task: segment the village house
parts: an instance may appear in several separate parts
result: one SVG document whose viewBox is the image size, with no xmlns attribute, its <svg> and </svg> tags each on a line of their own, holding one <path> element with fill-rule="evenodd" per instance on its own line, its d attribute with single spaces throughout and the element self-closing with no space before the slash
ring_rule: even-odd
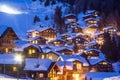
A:
<svg viewBox="0 0 120 80">
<path fill-rule="evenodd" d="M 98 59 L 100 56 L 100 52 L 101 54 L 100 50 L 94 49 L 87 49 L 89 50 L 84 50 L 83 55 L 82 53 L 83 56 L 86 55 L 86 58 L 91 59 Z"/>
<path fill-rule="evenodd" d="M 39 56 L 40 54 L 41 52 L 42 54 L 42 50 L 41 47 L 37 44 L 27 43 L 20 46 L 19 44 L 16 48 L 14 48 L 15 53 L 19 53 L 25 56 L 25 58 L 29 58 L 32 57 L 30 58 L 34 57 L 32 58 L 36 57 L 35 58 Z"/>
<path fill-rule="evenodd" d="M 35 36 L 37 37 L 29 38 L 29 42 L 35 44 L 42 45 L 46 44 L 46 39 L 40 36 Z"/>
<path fill-rule="evenodd" d="M 53 61 L 57 61 L 59 59 L 60 53 L 59 53 L 55 51 L 49 50 L 48 52 L 44 52 L 40 54 L 39 58 L 42 59 L 49 59 Z"/>
<path fill-rule="evenodd" d="M 96 49 L 100 49 L 100 44 L 99 44 L 96 42 L 89 42 L 88 44 L 88 48 Z"/>
<path fill-rule="evenodd" d="M 83 44 L 88 41 L 85 40 L 85 39 L 80 36 L 71 36 L 73 37 L 69 37 L 67 43 L 70 44 Z"/>
<path fill-rule="evenodd" d="M 95 72 L 113 72 L 113 70 L 112 63 L 110 63 L 104 60 L 100 60 L 102 61 L 95 63 L 97 64 L 92 65 L 95 70 Z M 93 64 L 92 61 L 91 63 Z"/>
<path fill-rule="evenodd" d="M 64 47 L 60 47 L 62 48 L 57 48 L 55 51 L 60 53 L 64 55 L 72 55 L 74 51 L 72 49 Z"/>
<path fill-rule="evenodd" d="M 20 77 L 23 73 L 24 75 L 23 70 L 24 65 L 22 61 L 20 62 L 19 62 L 15 59 L 17 55 L 15 54 L 0 54 L 0 73 L 6 74 L 10 76 L 19 77 Z M 19 71 L 19 75 L 18 73 Z"/>
<path fill-rule="evenodd" d="M 56 46 L 64 46 L 66 42 L 65 40 L 59 39 L 54 39 L 49 42 L 48 43 L 48 44 Z"/>
<path fill-rule="evenodd" d="M 47 28 L 44 28 L 40 30 L 39 31 L 39 36 L 40 36 L 46 39 L 48 43 L 50 40 L 51 40 L 56 38 L 57 36 L 56 30 L 54 30 L 54 29 L 50 27 L 45 27 Z"/>
<path fill-rule="evenodd" d="M 78 26 L 77 20 L 78 22 L 77 16 L 74 14 L 69 14 L 65 16 L 64 19 L 65 25 L 68 29 L 69 28 L 73 26 Z"/>
<path fill-rule="evenodd" d="M 82 33 L 83 32 L 81 27 L 77 26 L 73 26 L 75 27 L 72 27 L 72 32 L 75 33 Z"/>
<path fill-rule="evenodd" d="M 92 18 L 87 18 L 89 19 L 85 19 L 86 24 L 87 26 L 93 24 L 98 24 L 99 20 L 100 19 Z"/>
<path fill-rule="evenodd" d="M 83 16 L 83 20 L 90 18 L 95 18 L 97 17 L 93 14 L 87 14 Z"/>
<path fill-rule="evenodd" d="M 56 63 L 56 62 L 51 61 L 53 60 L 46 59 L 32 58 L 26 58 L 25 63 L 24 71 L 26 72 L 27 76 L 35 80 L 58 80 L 58 75 L 57 74 L 60 70 L 57 64 Z"/>
<path fill-rule="evenodd" d="M 14 40 L 15 40 L 19 39 L 15 32 L 14 31 L 11 27 L 4 26 L 0 26 L 0 53 L 12 53 L 13 52 L 13 48 L 15 48 Z"/>
<path fill-rule="evenodd" d="M 28 32 L 27 30 L 28 38 L 33 38 L 37 36 L 39 36 L 39 31 L 37 30 L 29 30 Z"/>
<path fill-rule="evenodd" d="M 59 73 L 59 78 L 63 78 L 59 80 L 84 80 L 85 78 L 83 75 L 87 72 L 89 71 L 89 66 L 87 62 L 83 57 L 79 56 L 72 55 L 70 56 L 63 55 L 60 60 L 62 61 L 57 61 L 57 64 L 61 67 L 59 68 L 64 71 L 61 71 L 63 73 Z"/>
<path fill-rule="evenodd" d="M 87 14 L 91 14 L 97 17 L 98 15 L 99 17 L 99 13 L 95 10 L 88 10 L 84 13 Z"/>
<path fill-rule="evenodd" d="M 70 36 L 70 34 L 61 34 L 61 39 L 65 40 L 69 40 L 68 39 Z"/>
<path fill-rule="evenodd" d="M 112 26 L 108 26 L 102 29 L 104 30 L 102 31 L 107 32 L 112 35 L 117 33 L 117 29 L 118 30 L 116 27 Z"/>
</svg>

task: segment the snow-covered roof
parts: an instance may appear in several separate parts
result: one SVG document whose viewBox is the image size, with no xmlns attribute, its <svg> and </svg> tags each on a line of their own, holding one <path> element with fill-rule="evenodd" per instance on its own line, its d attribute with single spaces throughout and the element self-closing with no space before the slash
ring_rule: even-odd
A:
<svg viewBox="0 0 120 80">
<path fill-rule="evenodd" d="M 97 10 L 88 10 L 87 9 L 86 14 L 90 14 L 96 11 Z"/>
<path fill-rule="evenodd" d="M 97 45 L 98 43 L 94 41 L 95 42 L 89 42 L 88 45 L 91 46 Z"/>
<path fill-rule="evenodd" d="M 120 73 L 110 72 L 90 72 L 86 73 L 86 76 L 87 80 L 91 80 L 89 79 L 92 78 L 92 80 L 104 80 L 104 78 L 114 77 L 115 76 L 119 76 L 120 74 Z M 116 78 L 115 80 L 117 80 Z M 108 80 L 109 80 L 109 79 L 108 78 Z"/>
<path fill-rule="evenodd" d="M 37 37 L 30 38 L 27 40 L 31 41 L 41 38 L 45 40 L 47 40 L 41 36 L 35 36 Z"/>
<path fill-rule="evenodd" d="M 60 68 L 60 72 L 63 73 L 63 67 L 65 66 L 67 70 L 72 70 L 73 68 L 73 62 L 67 61 L 58 61 L 56 62 Z"/>
<path fill-rule="evenodd" d="M 44 59 L 32 58 L 26 58 L 25 61 L 25 65 L 24 70 L 37 71 L 48 71 L 48 69 L 49 69 L 52 62 L 53 61 L 48 59 Z M 37 65 L 38 65 L 38 66 L 37 67 Z"/>
<path fill-rule="evenodd" d="M 89 27 L 98 27 L 98 24 L 91 24 L 89 25 L 87 26 Z"/>
<path fill-rule="evenodd" d="M 67 17 L 72 16 L 76 17 L 76 15 L 72 13 L 66 15 L 63 17 Z"/>
<path fill-rule="evenodd" d="M 43 27 L 45 28 L 40 28 L 39 31 L 41 32 L 48 29 L 56 30 L 54 28 L 50 27 Z"/>
<path fill-rule="evenodd" d="M 61 55 L 61 54 L 55 51 L 51 50 L 50 50 L 45 53 L 48 53 L 52 52 L 59 56 Z"/>
<path fill-rule="evenodd" d="M 100 62 L 105 61 L 106 60 L 102 59 L 98 58 L 99 59 L 88 59 L 91 65 L 94 65 Z"/>
<path fill-rule="evenodd" d="M 0 64 L 21 64 L 23 62 L 18 62 L 15 60 L 15 56 L 17 55 L 13 54 L 7 54 L 3 53 L 5 54 L 0 54 Z"/>
<path fill-rule="evenodd" d="M 48 42 L 60 41 L 67 42 L 65 40 L 61 39 L 54 39 Z"/>
<path fill-rule="evenodd" d="M 41 53 L 41 49 L 39 45 L 38 44 L 26 43 L 28 44 L 20 45 L 19 45 L 15 48 L 13 49 L 16 51 L 23 51 L 25 47 L 26 48 L 30 46 L 32 46 L 36 47 Z"/>
<path fill-rule="evenodd" d="M 59 51 L 67 49 L 67 50 L 74 51 L 70 48 L 66 47 L 58 47 L 60 48 L 56 48 L 55 51 Z"/>
<path fill-rule="evenodd" d="M 15 78 L 6 74 L 0 74 L 0 80 L 17 80 Z"/>
<path fill-rule="evenodd" d="M 94 20 L 95 21 L 99 21 L 99 19 L 97 18 L 87 18 L 89 19 L 85 19 L 85 21 Z"/>
<path fill-rule="evenodd" d="M 61 55 L 60 58 L 62 61 L 71 61 L 72 62 L 76 60 L 82 62 L 83 64 L 83 66 L 89 66 L 88 62 L 85 60 L 85 58 L 79 55 L 68 55 L 70 56 L 66 55 Z"/>
</svg>

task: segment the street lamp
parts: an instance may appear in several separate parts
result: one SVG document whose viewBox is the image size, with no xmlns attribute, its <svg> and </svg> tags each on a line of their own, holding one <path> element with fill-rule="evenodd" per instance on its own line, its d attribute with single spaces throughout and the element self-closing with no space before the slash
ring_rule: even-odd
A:
<svg viewBox="0 0 120 80">
<path fill-rule="evenodd" d="M 15 55 L 15 60 L 17 63 L 17 80 L 19 80 L 19 71 L 18 64 L 22 64 L 21 63 L 23 59 L 21 55 L 20 54 L 16 54 L 18 55 Z"/>
</svg>

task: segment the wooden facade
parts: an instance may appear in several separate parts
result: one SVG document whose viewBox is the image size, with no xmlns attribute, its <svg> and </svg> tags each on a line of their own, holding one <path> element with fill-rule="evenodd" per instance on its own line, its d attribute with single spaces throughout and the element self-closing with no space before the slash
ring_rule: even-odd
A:
<svg viewBox="0 0 120 80">
<path fill-rule="evenodd" d="M 42 45 L 46 44 L 46 39 L 42 37 L 38 36 L 37 36 L 33 38 L 31 38 L 30 37 L 29 42 L 35 44 Z"/>
<path fill-rule="evenodd" d="M 27 32 L 28 36 L 28 38 L 33 38 L 37 36 L 39 36 L 39 31 L 37 30 L 31 30 Z"/>
<path fill-rule="evenodd" d="M 18 37 L 11 27 L 8 27 L 2 34 L 0 37 L 0 53 L 12 53 L 13 52 L 13 48 L 15 48 L 14 40 L 17 40 L 18 38 Z"/>
<path fill-rule="evenodd" d="M 57 35 L 56 30 L 55 30 L 52 28 L 47 28 L 43 30 L 42 29 L 39 33 L 39 36 L 43 37 L 48 41 L 52 40 L 52 39 L 56 38 Z"/>
<path fill-rule="evenodd" d="M 24 48 L 23 52 L 26 58 L 27 56 L 28 58 L 30 57 L 33 58 L 31 57 L 36 58 L 40 55 L 40 54 L 42 51 L 40 47 L 38 48 L 32 45 L 29 46 L 25 48 Z"/>
<path fill-rule="evenodd" d="M 64 46 L 66 42 L 65 40 L 59 39 L 54 39 L 56 40 L 51 40 L 48 44 L 56 46 Z"/>
<path fill-rule="evenodd" d="M 52 62 L 48 69 L 49 70 L 43 70 L 35 71 L 31 70 L 31 71 L 29 70 L 25 70 L 26 73 L 28 77 L 29 77 L 35 80 L 57 80 L 58 77 L 57 72 L 59 72 L 60 71 L 58 65 L 54 62 Z M 42 65 L 42 64 L 41 63 L 41 65 Z"/>
<path fill-rule="evenodd" d="M 72 55 L 73 54 L 73 50 L 68 49 L 66 48 L 67 49 L 58 50 L 56 51 L 64 55 Z"/>
<path fill-rule="evenodd" d="M 113 69 L 112 64 L 106 61 L 102 61 L 98 63 L 93 66 L 95 68 L 96 72 L 113 72 Z"/>
</svg>

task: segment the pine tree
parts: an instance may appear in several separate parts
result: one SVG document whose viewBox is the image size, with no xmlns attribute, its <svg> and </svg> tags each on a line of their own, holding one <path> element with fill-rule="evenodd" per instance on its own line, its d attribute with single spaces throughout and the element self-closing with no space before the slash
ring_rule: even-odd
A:
<svg viewBox="0 0 120 80">
<path fill-rule="evenodd" d="M 57 7 L 55 11 L 54 18 L 54 23 L 55 21 L 57 31 L 61 33 L 63 32 L 63 23 L 62 14 L 61 7 Z"/>
<path fill-rule="evenodd" d="M 45 17 L 45 20 L 49 20 L 49 18 L 47 14 Z"/>
<path fill-rule="evenodd" d="M 105 55 L 107 61 L 112 62 L 116 62 L 118 60 L 117 55 L 118 57 L 118 52 L 115 39 L 114 40 L 114 36 L 112 39 L 109 33 L 105 32 L 104 35 L 104 43 L 101 48 L 101 50 Z"/>
<path fill-rule="evenodd" d="M 52 5 L 56 4 L 56 1 L 54 0 L 52 0 L 52 4 L 51 2 Z"/>
<path fill-rule="evenodd" d="M 34 21 L 32 22 L 37 23 L 35 22 L 40 22 L 40 18 L 36 15 L 35 14 Z"/>
<path fill-rule="evenodd" d="M 34 2 L 37 0 L 32 0 Z"/>
<path fill-rule="evenodd" d="M 43 5 L 48 6 L 50 4 L 50 0 L 46 0 L 45 4 Z"/>
</svg>

